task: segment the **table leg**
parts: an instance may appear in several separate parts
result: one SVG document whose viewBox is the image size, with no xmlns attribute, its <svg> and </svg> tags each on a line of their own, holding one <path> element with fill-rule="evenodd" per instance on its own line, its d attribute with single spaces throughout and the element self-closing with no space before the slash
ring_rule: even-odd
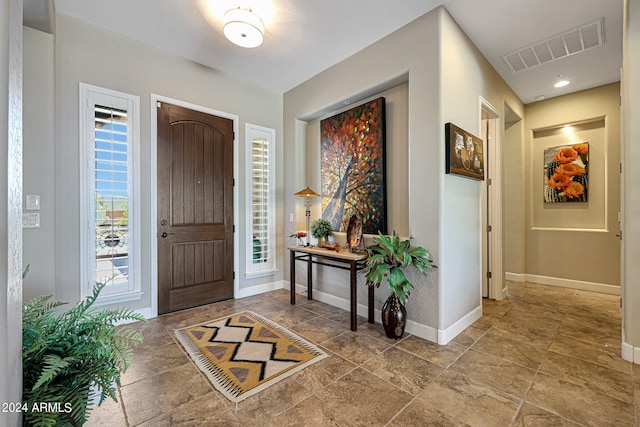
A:
<svg viewBox="0 0 640 427">
<path fill-rule="evenodd" d="M 374 286 L 368 286 L 368 323 L 374 323 Z"/>
<path fill-rule="evenodd" d="M 290 302 L 292 305 L 295 304 L 295 287 L 296 289 L 295 280 L 295 269 L 296 253 L 293 249 L 290 252 Z"/>
<path fill-rule="evenodd" d="M 313 299 L 312 294 L 312 257 L 309 253 L 308 257 L 307 272 L 307 283 L 308 299 L 311 300 Z"/>
<path fill-rule="evenodd" d="M 351 330 L 356 332 L 357 328 L 357 269 L 357 265 L 356 261 L 350 261 L 350 296 L 351 308 Z"/>
</svg>

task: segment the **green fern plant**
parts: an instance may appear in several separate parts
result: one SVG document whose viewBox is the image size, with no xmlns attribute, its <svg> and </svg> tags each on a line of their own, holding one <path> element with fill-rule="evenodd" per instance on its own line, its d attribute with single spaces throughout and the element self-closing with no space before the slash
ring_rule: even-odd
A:
<svg viewBox="0 0 640 427">
<path fill-rule="evenodd" d="M 105 283 L 95 285 L 93 293 L 74 307 L 66 311 L 58 309 L 67 303 L 50 300 L 52 296 L 40 296 L 23 306 L 23 381 L 24 421 L 25 425 L 40 427 L 49 426 L 78 426 L 84 424 L 91 410 L 91 402 L 99 395 L 99 405 L 109 396 L 117 401 L 115 384 L 120 385 L 120 376 L 130 364 L 133 354 L 132 347 L 142 343 L 142 333 L 127 326 L 114 326 L 119 321 L 144 321 L 143 317 L 126 308 L 110 309 L 91 309 Z"/>
<path fill-rule="evenodd" d="M 403 270 L 412 264 L 423 274 L 427 268 L 438 268 L 433 262 L 427 249 L 420 247 L 410 247 L 410 240 L 401 240 L 394 230 L 392 236 L 386 236 L 381 233 L 373 241 L 377 244 L 367 247 L 369 255 L 362 271 L 366 276 L 367 285 L 379 287 L 385 277 L 390 291 L 396 293 L 401 303 L 405 304 L 413 286 L 406 277 Z"/>
</svg>

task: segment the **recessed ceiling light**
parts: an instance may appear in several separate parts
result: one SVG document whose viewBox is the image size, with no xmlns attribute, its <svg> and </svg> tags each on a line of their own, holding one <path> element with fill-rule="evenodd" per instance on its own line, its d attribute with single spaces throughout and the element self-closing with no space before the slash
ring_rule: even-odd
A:
<svg viewBox="0 0 640 427">
<path fill-rule="evenodd" d="M 564 87 L 570 84 L 570 81 L 568 80 L 558 80 L 554 85 L 555 88 L 559 88 Z"/>
<path fill-rule="evenodd" d="M 536 102 L 537 101 L 541 101 L 547 98 L 543 95 L 539 95 L 535 97 Z"/>
</svg>

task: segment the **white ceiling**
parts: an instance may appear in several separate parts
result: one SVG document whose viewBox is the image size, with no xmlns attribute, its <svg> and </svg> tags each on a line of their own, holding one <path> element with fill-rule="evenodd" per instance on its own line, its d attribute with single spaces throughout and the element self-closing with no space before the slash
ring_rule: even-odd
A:
<svg viewBox="0 0 640 427">
<path fill-rule="evenodd" d="M 57 11 L 186 58 L 273 91 L 285 92 L 417 18 L 443 3 L 452 16 L 499 73 L 525 103 L 533 102 L 539 95 L 550 97 L 618 81 L 622 57 L 622 0 L 354 0 L 109 0 L 54 0 Z M 601 46 L 517 73 L 511 72 L 502 60 L 503 56 L 521 48 L 603 18 L 606 42 Z M 235 46 L 225 39 L 222 32 L 222 17 L 225 11 L 238 6 L 252 8 L 265 22 L 265 42 L 258 48 L 246 49 Z M 573 82 L 562 90 L 551 87 L 559 74 L 565 76 Z M 25 12 L 29 3 L 46 0 L 25 0 Z"/>
<path fill-rule="evenodd" d="M 537 96 L 548 98 L 619 81 L 622 62 L 623 0 L 449 0 L 445 6 L 458 24 L 524 103 L 534 102 Z M 519 49 L 560 34 L 603 18 L 604 38 L 603 45 L 545 64 L 516 73 L 511 72 L 502 57 Z M 571 81 L 570 85 L 560 89 L 553 88 L 559 74 Z"/>
</svg>

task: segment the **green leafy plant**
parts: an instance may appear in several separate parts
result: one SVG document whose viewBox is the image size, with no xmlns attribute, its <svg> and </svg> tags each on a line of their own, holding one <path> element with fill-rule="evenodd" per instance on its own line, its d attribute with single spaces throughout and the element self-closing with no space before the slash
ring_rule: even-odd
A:
<svg viewBox="0 0 640 427">
<path fill-rule="evenodd" d="M 331 223 L 327 220 L 319 218 L 313 221 L 311 228 L 311 234 L 316 238 L 325 238 L 333 233 Z"/>
<path fill-rule="evenodd" d="M 73 426 L 82 425 L 88 417 L 92 401 L 99 395 L 99 405 L 109 396 L 117 401 L 115 384 L 120 385 L 120 376 L 130 364 L 133 355 L 132 346 L 142 344 L 142 333 L 127 326 L 114 326 L 117 322 L 125 320 L 145 321 L 143 317 L 126 308 L 110 309 L 91 309 L 105 283 L 96 285 L 92 294 L 72 308 L 66 311 L 59 310 L 66 302 L 50 301 L 51 296 L 38 297 L 23 306 L 23 381 L 24 421 L 27 426 Z"/>
<path fill-rule="evenodd" d="M 389 289 L 397 295 L 401 303 L 405 304 L 413 286 L 406 277 L 403 270 L 412 264 L 423 274 L 427 268 L 436 268 L 427 249 L 420 247 L 410 247 L 410 240 L 401 240 L 394 230 L 392 236 L 386 236 L 381 233 L 373 241 L 377 244 L 367 247 L 369 256 L 361 273 L 366 274 L 367 285 L 379 287 L 386 276 Z"/>
</svg>

